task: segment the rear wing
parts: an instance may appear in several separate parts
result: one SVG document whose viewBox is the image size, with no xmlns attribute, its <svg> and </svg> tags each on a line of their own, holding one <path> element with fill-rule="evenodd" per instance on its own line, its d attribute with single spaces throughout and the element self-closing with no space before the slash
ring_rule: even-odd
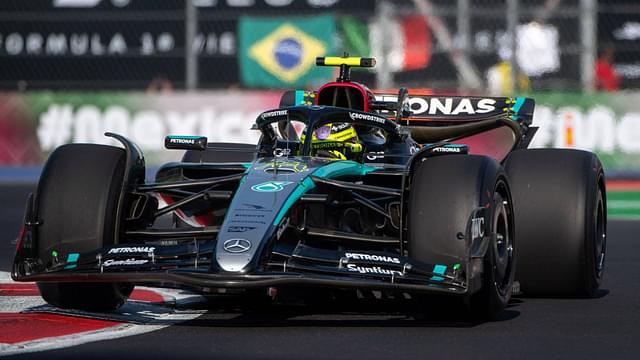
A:
<svg viewBox="0 0 640 360">
<path fill-rule="evenodd" d="M 463 123 L 484 120 L 491 118 L 507 118 L 518 122 L 525 126 L 529 126 L 532 122 L 535 105 L 534 99 L 522 97 L 477 97 L 455 96 L 439 96 L 421 93 L 422 91 L 415 91 L 409 90 L 408 100 L 411 111 L 411 116 L 401 118 L 403 125 L 427 125 L 427 123 Z M 315 105 L 316 92 L 310 91 L 297 90 L 285 92 L 281 100 L 280 106 L 305 105 Z M 397 108 L 398 93 L 374 93 L 378 109 L 383 104 L 388 104 L 387 109 Z M 387 114 L 394 117 L 396 113 L 392 110 L 379 110 L 379 114 Z"/>
<path fill-rule="evenodd" d="M 409 92 L 409 103 L 411 111 L 411 116 L 401 118 L 406 124 L 415 125 L 420 125 L 425 122 L 433 122 L 462 123 L 483 120 L 500 117 L 520 122 L 527 126 L 532 123 L 535 104 L 534 99 L 522 97 L 476 97 L 454 96 L 416 95 Z M 397 94 L 375 94 L 376 100 L 387 102 L 397 101 Z"/>
</svg>

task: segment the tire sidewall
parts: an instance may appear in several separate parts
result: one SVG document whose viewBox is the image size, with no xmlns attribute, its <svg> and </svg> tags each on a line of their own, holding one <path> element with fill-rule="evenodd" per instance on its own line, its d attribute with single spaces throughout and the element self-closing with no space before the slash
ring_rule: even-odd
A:
<svg viewBox="0 0 640 360">
<path fill-rule="evenodd" d="M 604 273 L 604 258 L 602 261 L 603 267 L 599 272 L 596 265 L 599 260 L 599 256 L 596 252 L 596 244 L 599 231 L 598 217 L 602 215 L 602 223 L 604 235 L 602 246 L 602 253 L 604 257 L 606 253 L 606 206 L 604 192 L 603 188 L 604 184 L 604 174 L 600 163 L 594 156 L 594 167 L 597 168 L 595 177 L 589 184 L 588 193 L 593 193 L 597 194 L 591 201 L 587 201 L 585 219 L 587 219 L 584 224 L 585 228 L 586 240 L 584 243 L 584 254 L 585 264 L 587 268 L 584 281 L 585 287 L 582 295 L 589 297 L 594 295 L 596 291 L 601 285 Z"/>
<path fill-rule="evenodd" d="M 515 277 L 516 260 L 517 260 L 516 250 L 515 227 L 511 197 L 507 181 L 503 173 L 496 183 L 496 187 L 494 190 L 493 209 L 491 221 L 491 241 L 485 254 L 484 289 L 487 293 L 480 296 L 487 296 L 490 310 L 487 317 L 492 318 L 500 311 L 506 307 L 512 296 L 512 288 Z M 497 279 L 495 267 L 499 266 L 499 259 L 497 243 L 499 232 L 506 232 L 507 242 L 504 249 L 507 262 L 504 267 L 506 267 L 501 279 Z M 506 228 L 502 231 L 499 224 L 501 215 L 506 218 L 501 221 L 506 221 Z"/>
</svg>

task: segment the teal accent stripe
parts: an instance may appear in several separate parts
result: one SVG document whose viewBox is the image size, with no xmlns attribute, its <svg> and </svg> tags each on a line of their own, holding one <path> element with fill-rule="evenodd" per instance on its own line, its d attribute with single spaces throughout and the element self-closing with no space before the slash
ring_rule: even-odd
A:
<svg viewBox="0 0 640 360">
<path fill-rule="evenodd" d="M 311 180 L 312 179 L 308 177 L 301 181 L 298 185 L 294 191 L 292 192 L 283 205 L 274 220 L 273 223 L 274 226 L 278 225 L 282 220 L 288 211 L 299 198 L 305 193 L 315 187 L 315 183 Z"/>
<path fill-rule="evenodd" d="M 323 178 L 333 178 L 347 175 L 362 176 L 377 169 L 376 167 L 368 166 L 352 161 L 336 161 L 323 166 L 315 170 L 311 175 Z M 298 184 L 296 189 L 291 194 L 285 202 L 278 213 L 273 222 L 274 226 L 278 225 L 282 220 L 288 211 L 301 196 L 315 187 L 315 184 L 310 177 L 307 177 Z"/>
<path fill-rule="evenodd" d="M 64 269 L 71 269 L 76 268 L 77 265 L 75 264 L 69 264 L 70 263 L 74 263 L 78 261 L 79 255 L 78 253 L 69 253 L 67 257 L 67 261 L 66 261 L 69 265 L 66 265 Z"/>
<path fill-rule="evenodd" d="M 202 136 L 191 136 L 183 135 L 169 135 L 168 138 L 185 139 L 196 139 L 204 137 Z"/>
<path fill-rule="evenodd" d="M 323 178 L 333 178 L 348 175 L 361 176 L 373 171 L 378 168 L 370 166 L 360 164 L 356 162 L 348 160 L 349 161 L 339 161 L 333 162 L 321 167 L 314 171 L 312 175 Z"/>
<path fill-rule="evenodd" d="M 304 105 L 304 91 L 302 90 L 296 90 L 295 93 L 295 100 L 294 104 L 297 105 Z"/>
<path fill-rule="evenodd" d="M 527 98 L 521 97 L 517 97 L 514 106 L 510 109 L 517 114 L 524 103 L 526 99 Z"/>
<path fill-rule="evenodd" d="M 438 146 L 438 147 L 449 148 L 460 148 L 468 146 L 465 144 L 460 144 L 450 143 L 446 143 L 448 144 L 443 144 Z M 434 143 L 425 143 L 424 146 L 429 146 L 434 145 Z"/>
<path fill-rule="evenodd" d="M 447 267 L 448 266 L 442 265 L 435 265 L 433 271 L 434 274 L 444 275 L 446 271 Z M 432 281 L 443 281 L 445 277 L 433 275 L 431 278 Z"/>
</svg>

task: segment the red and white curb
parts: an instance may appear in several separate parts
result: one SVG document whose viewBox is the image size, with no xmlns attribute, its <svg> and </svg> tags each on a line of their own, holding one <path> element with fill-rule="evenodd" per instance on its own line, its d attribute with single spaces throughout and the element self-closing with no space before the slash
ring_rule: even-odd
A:
<svg viewBox="0 0 640 360">
<path fill-rule="evenodd" d="M 188 306 L 206 302 L 204 297 L 179 290 L 136 287 L 128 302 L 116 311 L 105 313 L 99 313 L 58 309 L 45 303 L 41 297 L 35 284 L 13 282 L 8 272 L 0 272 L 0 326 L 3 330 L 0 334 L 0 357 L 13 354 L 58 349 L 96 341 L 107 340 L 145 333 L 161 329 L 180 322 L 194 319 L 203 314 L 205 310 L 191 310 Z"/>
</svg>

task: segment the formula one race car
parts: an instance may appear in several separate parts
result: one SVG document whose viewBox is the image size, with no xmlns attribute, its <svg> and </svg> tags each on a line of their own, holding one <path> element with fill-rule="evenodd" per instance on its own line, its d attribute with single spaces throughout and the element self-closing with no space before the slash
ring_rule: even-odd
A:
<svg viewBox="0 0 640 360">
<path fill-rule="evenodd" d="M 293 91 L 283 94 L 281 107 L 258 115 L 253 128 L 262 135 L 258 144 L 207 143 L 205 136 L 167 136 L 166 148 L 187 150 L 181 162 L 164 164 L 158 171 L 154 182 L 145 182 L 145 161 L 138 147 L 122 136 L 106 133 L 121 142 L 124 148 L 90 144 L 68 144 L 55 150 L 46 163 L 35 195 L 29 197 L 23 230 L 18 243 L 12 275 L 16 281 L 36 281 L 45 300 L 58 307 L 108 311 L 122 305 L 135 285 L 177 287 L 215 294 L 314 288 L 369 291 L 407 295 L 417 299 L 439 297 L 459 301 L 474 318 L 491 319 L 508 304 L 517 278 L 524 294 L 562 296 L 593 296 L 603 275 L 606 233 L 605 179 L 599 159 L 590 152 L 556 149 L 526 149 L 537 128 L 531 126 L 534 104 L 532 99 L 413 95 L 402 89 L 396 94 L 377 94 L 349 78 L 350 67 L 372 67 L 374 59 L 329 57 L 317 59 L 317 66 L 340 66 L 340 77 L 315 92 Z M 163 227 L 158 219 L 174 219 Z"/>
</svg>

